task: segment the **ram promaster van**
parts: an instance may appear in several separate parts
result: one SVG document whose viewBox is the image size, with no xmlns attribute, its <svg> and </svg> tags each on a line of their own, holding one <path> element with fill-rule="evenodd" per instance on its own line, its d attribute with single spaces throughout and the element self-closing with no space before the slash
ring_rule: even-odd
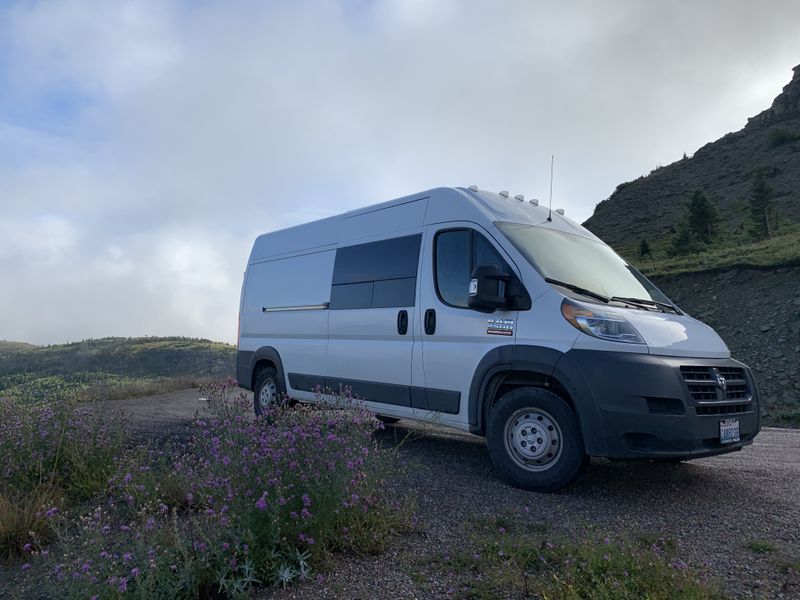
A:
<svg viewBox="0 0 800 600">
<path fill-rule="evenodd" d="M 489 453 L 498 472 L 513 486 L 551 492 L 573 481 L 591 456 L 618 459 L 686 460 L 738 450 L 751 442 L 761 427 L 756 389 L 750 369 L 731 358 L 727 346 L 711 328 L 686 314 L 645 277 L 590 232 L 562 214 L 517 197 L 472 188 L 439 188 L 257 237 L 250 256 L 242 288 L 237 366 L 239 385 L 253 390 L 256 414 L 285 396 L 304 402 L 326 401 L 319 391 L 347 389 L 385 420 L 408 419 L 428 421 L 485 436 Z"/>
</svg>

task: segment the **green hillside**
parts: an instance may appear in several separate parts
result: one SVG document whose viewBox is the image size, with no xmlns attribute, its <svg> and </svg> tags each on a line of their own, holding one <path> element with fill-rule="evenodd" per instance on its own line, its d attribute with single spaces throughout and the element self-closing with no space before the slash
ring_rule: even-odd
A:
<svg viewBox="0 0 800 600">
<path fill-rule="evenodd" d="M 744 237 L 738 238 L 732 236 L 715 240 L 702 250 L 678 256 L 670 256 L 669 250 L 670 242 L 667 238 L 650 244 L 651 252 L 648 256 L 641 256 L 638 244 L 629 244 L 615 249 L 632 264 L 649 277 L 668 276 L 705 271 L 714 271 L 722 269 L 748 267 L 756 268 L 775 267 L 784 267 L 800 265 L 800 226 L 786 226 L 784 230 L 769 239 L 753 241 Z"/>
<path fill-rule="evenodd" d="M 0 340 L 0 353 L 7 352 L 22 350 L 33 349 L 37 346 L 28 343 L 3 340 Z"/>
<path fill-rule="evenodd" d="M 202 339 L 145 337 L 141 338 L 105 338 L 60 345 L 37 346 L 16 342 L 0 342 L 0 395 L 28 402 L 111 399 L 144 395 L 199 385 L 204 381 L 234 376 L 235 346 Z"/>
</svg>

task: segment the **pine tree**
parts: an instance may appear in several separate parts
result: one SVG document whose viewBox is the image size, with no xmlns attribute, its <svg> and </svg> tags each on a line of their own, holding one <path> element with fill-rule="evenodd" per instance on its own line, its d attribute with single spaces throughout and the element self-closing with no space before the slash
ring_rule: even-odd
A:
<svg viewBox="0 0 800 600">
<path fill-rule="evenodd" d="M 690 232 L 698 239 L 706 243 L 710 243 L 715 232 L 717 223 L 719 218 L 717 210 L 713 203 L 707 198 L 703 191 L 698 189 L 691 193 L 687 207 L 688 211 L 687 219 Z"/>
<path fill-rule="evenodd" d="M 652 256 L 650 246 L 645 238 L 641 238 L 639 250 L 639 254 L 641 258 L 648 256 Z"/>
<path fill-rule="evenodd" d="M 768 184 L 765 173 L 763 169 L 759 169 L 754 173 L 749 202 L 750 206 L 751 234 L 757 239 L 765 239 L 770 237 L 772 230 L 774 226 L 771 221 L 773 188 Z"/>
<path fill-rule="evenodd" d="M 669 256 L 676 256 L 688 254 L 694 252 L 696 244 L 686 218 L 683 218 L 678 224 L 670 246 L 667 251 Z"/>
</svg>

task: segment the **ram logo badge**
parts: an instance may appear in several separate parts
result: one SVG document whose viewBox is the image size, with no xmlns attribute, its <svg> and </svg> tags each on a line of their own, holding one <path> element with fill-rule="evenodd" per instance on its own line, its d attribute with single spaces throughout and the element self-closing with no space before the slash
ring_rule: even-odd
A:
<svg viewBox="0 0 800 600">
<path fill-rule="evenodd" d="M 508 319 L 496 319 L 490 318 L 488 321 L 487 334 L 495 335 L 512 336 L 514 328 L 514 320 Z"/>
</svg>

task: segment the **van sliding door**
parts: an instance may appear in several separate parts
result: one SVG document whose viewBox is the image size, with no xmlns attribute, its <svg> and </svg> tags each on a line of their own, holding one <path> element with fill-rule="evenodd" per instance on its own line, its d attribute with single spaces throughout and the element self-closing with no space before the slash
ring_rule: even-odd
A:
<svg viewBox="0 0 800 600">
<path fill-rule="evenodd" d="M 371 403 L 371 408 L 380 413 L 401 416 L 412 416 L 411 362 L 415 342 L 414 311 L 422 233 L 416 233 L 338 248 L 335 260 L 331 289 L 328 332 L 329 336 L 324 387 L 335 390 L 341 389 Z"/>
</svg>

